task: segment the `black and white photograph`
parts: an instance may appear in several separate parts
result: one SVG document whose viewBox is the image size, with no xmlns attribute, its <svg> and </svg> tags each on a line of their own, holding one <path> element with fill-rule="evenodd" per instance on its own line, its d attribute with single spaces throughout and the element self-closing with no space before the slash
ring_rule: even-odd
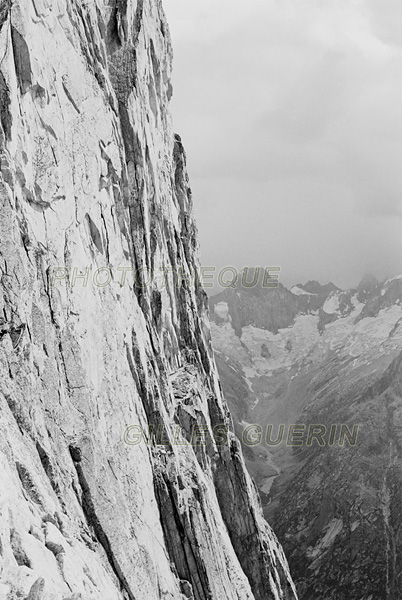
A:
<svg viewBox="0 0 402 600">
<path fill-rule="evenodd" d="M 396 0 L 55 0 L 0 0 L 0 600 L 402 600 L 402 4 Z"/>
</svg>

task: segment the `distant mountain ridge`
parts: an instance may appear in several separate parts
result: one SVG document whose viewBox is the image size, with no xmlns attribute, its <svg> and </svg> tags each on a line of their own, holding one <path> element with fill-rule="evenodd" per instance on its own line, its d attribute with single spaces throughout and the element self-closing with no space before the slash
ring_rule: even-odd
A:
<svg viewBox="0 0 402 600">
<path fill-rule="evenodd" d="M 224 393 L 233 413 L 237 435 L 241 438 L 247 426 L 254 424 L 265 432 L 268 425 L 272 425 L 272 438 L 276 437 L 280 426 L 320 424 L 329 431 L 332 424 L 360 425 L 356 446 L 307 445 L 305 436 L 301 447 L 288 447 L 285 441 L 276 447 L 268 446 L 264 441 L 254 446 L 242 445 L 248 467 L 257 482 L 266 516 L 273 525 L 287 555 L 300 598 L 304 600 L 370 600 L 379 599 L 394 600 L 402 596 L 401 536 L 402 444 L 402 275 L 381 282 L 367 274 L 356 288 L 342 290 L 330 282 L 324 286 L 313 280 L 288 289 L 280 284 L 277 288 L 227 289 L 210 299 L 213 344 Z"/>
<path fill-rule="evenodd" d="M 320 327 L 339 318 L 347 316 L 354 311 L 358 304 L 365 304 L 364 310 L 356 316 L 360 319 L 366 316 L 376 316 L 381 309 L 394 304 L 402 300 L 402 275 L 379 282 L 375 276 L 366 274 L 357 287 L 343 290 L 331 282 L 322 285 L 317 281 L 311 280 L 304 284 L 299 283 L 288 289 L 279 282 L 276 288 L 262 287 L 261 282 L 251 288 L 242 286 L 239 282 L 236 288 L 230 287 L 211 297 L 209 301 L 211 311 L 210 319 L 220 325 L 222 310 L 214 309 L 219 303 L 227 303 L 233 326 L 237 334 L 241 335 L 241 328 L 251 325 L 276 333 L 282 327 L 292 326 L 297 315 L 320 311 Z M 335 302 L 337 308 L 331 309 Z M 331 315 L 330 321 L 326 315 Z"/>
</svg>

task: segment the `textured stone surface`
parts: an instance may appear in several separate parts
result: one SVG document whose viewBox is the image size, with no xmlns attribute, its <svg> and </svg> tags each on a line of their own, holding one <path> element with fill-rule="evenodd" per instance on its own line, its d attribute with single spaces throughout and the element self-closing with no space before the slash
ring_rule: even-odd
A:
<svg viewBox="0 0 402 600">
<path fill-rule="evenodd" d="M 211 432 L 219 424 L 231 429 L 231 419 L 222 396 L 212 355 L 205 295 L 197 281 L 197 237 L 181 139 L 173 135 L 167 107 L 172 93 L 170 78 L 172 53 L 167 25 L 159 0 L 18 0 L 1 2 L 0 15 L 0 284 L 0 474 L 0 594 L 8 600 L 152 599 L 288 599 L 296 597 L 283 552 L 262 516 L 258 496 L 245 469 L 238 442 L 230 430 L 227 445 L 218 445 Z M 198 447 L 124 442 L 124 432 L 130 425 L 163 426 L 171 441 L 177 424 L 187 436 L 195 424 L 207 428 L 211 443 Z M 136 285 L 131 273 L 123 280 L 124 268 L 180 271 L 145 286 Z M 54 280 L 56 266 L 61 280 Z"/>
</svg>

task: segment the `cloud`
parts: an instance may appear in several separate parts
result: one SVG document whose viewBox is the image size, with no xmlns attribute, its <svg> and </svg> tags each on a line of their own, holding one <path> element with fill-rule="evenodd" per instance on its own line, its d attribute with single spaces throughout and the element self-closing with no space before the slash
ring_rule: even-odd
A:
<svg viewBox="0 0 402 600">
<path fill-rule="evenodd" d="M 394 0 L 253 0 L 246 4 L 237 0 L 166 0 L 165 5 L 171 25 L 175 54 L 173 114 L 175 125 L 182 135 L 187 149 L 204 259 L 210 262 L 228 260 L 250 264 L 273 254 L 298 280 L 321 273 L 328 278 L 337 273 L 341 284 L 348 284 L 371 266 L 375 271 L 401 271 L 401 173 L 402 143 L 401 139 L 402 51 L 389 10 Z M 266 236 L 263 223 L 276 221 L 276 229 Z"/>
</svg>

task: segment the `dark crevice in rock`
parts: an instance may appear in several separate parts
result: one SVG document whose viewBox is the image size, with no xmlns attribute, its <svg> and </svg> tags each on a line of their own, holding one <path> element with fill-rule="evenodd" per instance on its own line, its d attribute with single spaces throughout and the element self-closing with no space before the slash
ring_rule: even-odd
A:
<svg viewBox="0 0 402 600">
<path fill-rule="evenodd" d="M 6 81 L 2 72 L 0 70 L 0 120 L 1 124 L 6 140 L 10 141 L 11 137 L 12 117 L 10 109 L 11 100 L 10 97 L 10 91 Z"/>
<path fill-rule="evenodd" d="M 108 230 L 105 218 L 103 213 L 101 210 L 101 217 L 105 233 L 105 241 L 106 257 L 108 264 L 110 263 L 109 244 L 109 237 Z"/>
<path fill-rule="evenodd" d="M 103 90 L 107 90 L 107 82 L 103 70 L 106 69 L 106 65 L 107 61 L 103 47 L 97 44 L 94 26 L 90 18 L 85 14 L 81 5 L 78 2 L 75 7 L 82 25 L 84 31 L 85 39 L 80 35 L 80 40 L 82 53 L 86 60 L 88 68 L 94 76 Z M 105 34 L 105 26 L 98 7 L 97 8 L 97 23 L 102 39 Z M 78 26 L 78 22 L 76 22 L 76 26 Z"/>
<path fill-rule="evenodd" d="M 38 505 L 43 506 L 43 502 L 42 497 L 35 484 L 31 475 L 26 467 L 20 463 L 16 461 L 16 467 L 18 474 L 20 480 L 23 488 L 31 500 Z"/>
<path fill-rule="evenodd" d="M 32 567 L 31 562 L 28 557 L 23 547 L 21 538 L 19 534 L 15 529 L 10 529 L 10 543 L 13 554 L 18 566 L 24 566 L 30 568 Z"/>
<path fill-rule="evenodd" d="M 121 587 L 121 590 L 125 592 L 130 600 L 136 600 L 124 575 L 120 566 L 117 561 L 108 538 L 98 517 L 97 514 L 90 487 L 84 473 L 82 465 L 82 458 L 80 449 L 70 445 L 69 449 L 71 457 L 76 470 L 78 479 L 82 493 L 81 499 L 82 507 L 84 513 L 88 524 L 93 530 L 98 540 L 105 552 L 111 567 Z"/>
<path fill-rule="evenodd" d="M 170 558 L 174 565 L 181 580 L 187 580 L 191 583 L 194 600 L 209 600 L 211 597 L 211 593 L 206 572 L 198 552 L 191 540 L 191 528 L 188 523 L 183 523 L 181 516 L 177 508 L 177 503 L 175 499 L 175 489 L 171 481 L 161 472 L 155 474 L 154 479 L 155 492 L 158 503 L 161 518 L 161 522 Z"/>
<path fill-rule="evenodd" d="M 140 353 L 136 335 L 134 331 L 132 333 L 132 344 L 130 349 L 126 344 L 126 353 L 129 366 L 138 394 L 140 397 L 147 419 L 148 425 L 155 435 L 151 435 L 150 445 L 155 443 L 158 433 L 163 431 L 167 434 L 163 417 L 160 411 L 160 402 L 161 400 L 156 385 L 153 390 L 148 389 L 146 373 L 142 365 Z M 171 452 L 171 447 L 170 440 L 165 439 L 165 449 Z"/>
<path fill-rule="evenodd" d="M 72 96 L 65 82 L 63 80 L 62 84 L 64 91 L 68 99 L 78 114 L 81 112 L 76 102 Z"/>
<path fill-rule="evenodd" d="M 52 325 L 54 326 L 57 333 L 59 332 L 59 326 L 57 322 L 55 312 L 52 305 L 52 299 L 50 290 L 53 288 L 53 270 L 50 266 L 46 271 L 46 277 L 47 278 L 43 277 L 43 288 L 45 292 L 48 303 L 49 313 L 51 320 Z"/>
<path fill-rule="evenodd" d="M 2 0 L 2 2 L 0 5 L 0 32 L 5 22 L 8 18 L 12 4 L 12 0 Z"/>
<path fill-rule="evenodd" d="M 37 440 L 36 445 L 36 449 L 39 455 L 40 461 L 54 491 L 61 502 L 63 503 L 61 490 L 58 482 L 57 481 L 57 476 L 54 468 L 49 456 L 39 442 Z"/>
<path fill-rule="evenodd" d="M 161 292 L 158 290 L 153 290 L 152 295 L 152 301 L 151 303 L 154 322 L 155 325 L 158 329 L 162 312 L 162 299 Z"/>
<path fill-rule="evenodd" d="M 123 102 L 119 102 L 119 111 L 124 145 L 125 147 L 126 161 L 128 164 L 131 160 L 134 164 L 136 160 L 136 153 L 135 148 L 139 146 L 138 141 L 138 137 L 134 132 L 131 122 L 127 107 Z"/>
<path fill-rule="evenodd" d="M 127 9 L 127 0 L 116 0 L 116 9 L 115 13 L 116 25 L 116 33 L 121 45 L 123 45 L 127 41 L 128 35 Z"/>
<path fill-rule="evenodd" d="M 135 43 L 137 43 L 138 37 L 141 27 L 143 18 L 144 6 L 144 0 L 137 0 L 137 6 L 133 30 L 134 28 L 135 38 Z M 127 0 L 118 0 L 121 2 L 125 2 Z"/>
<path fill-rule="evenodd" d="M 25 406 L 10 395 L 6 394 L 5 397 L 8 406 L 12 414 L 21 433 L 30 432 L 32 428 L 31 420 L 28 412 Z"/>
<path fill-rule="evenodd" d="M 71 389 L 71 386 L 69 381 L 68 372 L 64 356 L 62 343 L 60 340 L 58 344 L 59 355 L 66 384 L 68 391 L 72 390 Z"/>
<path fill-rule="evenodd" d="M 102 254 L 104 253 L 101 235 L 98 228 L 87 212 L 86 214 L 86 219 L 88 223 L 89 229 L 90 234 L 92 241 L 100 253 Z"/>
<path fill-rule="evenodd" d="M 17 78 L 22 93 L 25 93 L 27 89 L 32 83 L 32 72 L 29 48 L 25 40 L 16 28 L 12 26 L 11 31 L 14 59 Z"/>
</svg>

